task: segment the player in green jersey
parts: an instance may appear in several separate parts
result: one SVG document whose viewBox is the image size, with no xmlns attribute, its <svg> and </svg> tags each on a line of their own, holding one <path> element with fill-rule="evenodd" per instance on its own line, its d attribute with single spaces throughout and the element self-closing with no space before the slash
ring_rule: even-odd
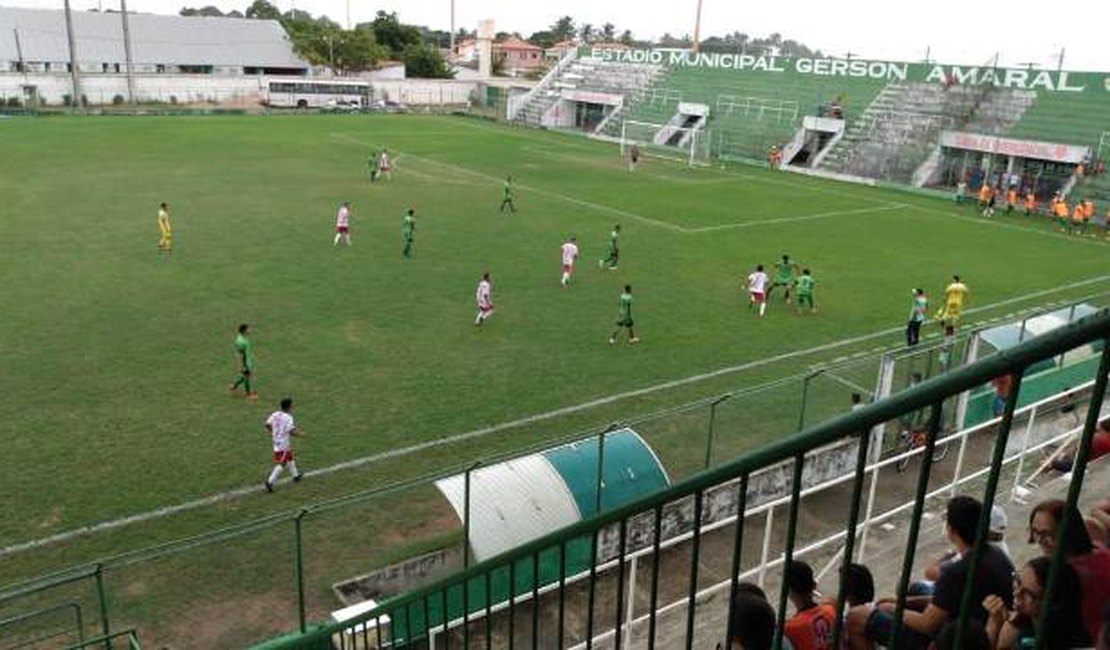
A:
<svg viewBox="0 0 1110 650">
<path fill-rule="evenodd" d="M 607 254 L 606 258 L 599 260 L 598 264 L 599 268 L 604 268 L 607 266 L 609 270 L 617 270 L 619 261 L 619 251 L 618 240 L 621 230 L 620 224 L 614 226 L 611 232 L 609 242 L 607 246 Z"/>
<path fill-rule="evenodd" d="M 633 330 L 634 322 L 632 316 L 632 308 L 633 298 L 631 285 L 625 285 L 624 290 L 619 298 L 619 307 L 618 318 L 616 322 L 617 329 L 614 331 L 609 340 L 610 345 L 615 344 L 617 337 L 621 330 L 626 328 L 628 332 L 630 344 L 634 344 L 639 342 L 639 338 L 635 335 Z"/>
<path fill-rule="evenodd" d="M 768 289 L 767 294 L 767 300 L 769 301 L 772 293 L 775 288 L 780 286 L 784 287 L 785 299 L 787 303 L 791 303 L 791 289 L 794 283 L 794 277 L 798 270 L 798 264 L 791 261 L 788 255 L 784 254 L 781 261 L 775 264 L 775 273 L 771 285 Z"/>
<path fill-rule="evenodd" d="M 808 268 L 803 270 L 801 275 L 794 280 L 793 286 L 797 299 L 797 310 L 800 315 L 804 305 L 808 305 L 811 313 L 816 313 L 817 309 L 815 304 L 814 297 L 815 280 L 812 276 Z"/>
<path fill-rule="evenodd" d="M 511 175 L 507 175 L 503 185 L 503 199 L 500 206 L 500 212 L 504 212 L 506 206 L 510 207 L 510 212 L 515 214 L 517 210 L 516 209 L 514 200 L 515 196 L 515 187 L 513 183 L 513 179 Z"/>
<path fill-rule="evenodd" d="M 412 258 L 412 250 L 416 220 L 415 219 L 415 210 L 410 207 L 403 218 L 402 228 L 403 248 L 403 258 Z"/>
<path fill-rule="evenodd" d="M 234 393 L 241 384 L 246 392 L 246 399 L 255 400 L 259 396 L 252 390 L 253 358 L 253 345 L 249 338 L 250 330 L 249 325 L 245 323 L 238 326 L 238 333 L 233 344 L 240 362 L 240 371 L 236 381 L 229 385 L 229 390 Z"/>
<path fill-rule="evenodd" d="M 367 161 L 367 165 L 369 170 L 369 174 L 371 183 L 377 182 L 378 174 L 378 168 L 379 152 L 375 150 L 371 154 Z"/>
</svg>

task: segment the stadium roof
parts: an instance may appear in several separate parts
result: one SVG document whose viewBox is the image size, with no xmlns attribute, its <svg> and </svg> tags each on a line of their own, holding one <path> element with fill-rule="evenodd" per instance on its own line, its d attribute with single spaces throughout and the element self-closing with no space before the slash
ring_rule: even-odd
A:
<svg viewBox="0 0 1110 650">
<path fill-rule="evenodd" d="M 237 66 L 272 68 L 308 68 L 309 64 L 295 55 L 285 31 L 277 21 L 215 17 L 186 17 L 128 13 L 134 64 Z M 60 62 L 69 60 L 64 13 L 60 10 L 43 10 L 0 7 L 0 60 L 17 61 L 19 57 L 15 35 L 17 31 L 24 60 L 30 62 Z M 78 61 L 82 64 L 116 63 L 125 61 L 121 16 L 117 13 L 73 11 L 73 19 Z"/>
</svg>

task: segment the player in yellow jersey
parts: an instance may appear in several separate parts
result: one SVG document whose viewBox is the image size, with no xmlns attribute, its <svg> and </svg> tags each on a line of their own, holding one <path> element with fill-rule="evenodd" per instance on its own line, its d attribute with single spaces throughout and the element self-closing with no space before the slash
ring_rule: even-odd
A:
<svg viewBox="0 0 1110 650">
<path fill-rule="evenodd" d="M 158 250 L 164 252 L 172 252 L 172 231 L 169 210 L 167 205 L 164 201 L 160 206 L 157 217 L 160 234 L 160 238 L 158 242 Z"/>
<path fill-rule="evenodd" d="M 970 293 L 968 287 L 963 283 L 958 275 L 954 275 L 951 283 L 945 288 L 945 304 L 937 314 L 937 318 L 944 328 L 946 337 L 953 337 L 960 317 L 964 301 Z"/>
</svg>

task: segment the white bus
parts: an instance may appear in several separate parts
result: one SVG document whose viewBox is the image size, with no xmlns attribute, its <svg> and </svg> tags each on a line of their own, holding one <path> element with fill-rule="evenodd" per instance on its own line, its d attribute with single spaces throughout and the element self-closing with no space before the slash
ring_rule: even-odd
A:
<svg viewBox="0 0 1110 650">
<path fill-rule="evenodd" d="M 289 79 L 285 80 L 269 80 L 266 102 L 268 106 L 278 108 L 319 108 L 323 107 L 364 108 L 370 104 L 371 90 L 369 82 L 363 81 L 319 80 L 307 79 Z"/>
</svg>

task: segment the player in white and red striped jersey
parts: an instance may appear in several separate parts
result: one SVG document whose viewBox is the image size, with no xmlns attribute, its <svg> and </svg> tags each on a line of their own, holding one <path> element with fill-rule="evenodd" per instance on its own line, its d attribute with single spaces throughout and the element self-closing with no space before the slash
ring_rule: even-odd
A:
<svg viewBox="0 0 1110 650">
<path fill-rule="evenodd" d="M 492 288 L 490 280 L 490 276 L 487 271 L 483 276 L 477 287 L 475 297 L 478 313 L 474 324 L 478 326 L 482 325 L 494 312 L 494 306 L 492 300 Z"/>
<path fill-rule="evenodd" d="M 351 241 L 349 229 L 349 223 L 351 211 L 349 202 L 344 202 L 338 207 L 336 215 L 336 231 L 333 246 L 337 245 L 342 240 L 347 246 L 351 245 Z"/>
<path fill-rule="evenodd" d="M 576 238 L 572 236 L 561 246 L 562 268 L 562 274 L 561 283 L 564 288 L 569 285 L 574 269 L 574 265 L 579 253 L 578 247 L 576 243 Z"/>
<path fill-rule="evenodd" d="M 747 277 L 747 288 L 749 292 L 749 310 L 754 305 L 758 305 L 760 318 L 764 316 L 766 305 L 765 297 L 768 278 L 762 265 L 757 265 L 756 270 Z"/>
<path fill-rule="evenodd" d="M 274 466 L 264 485 L 266 492 L 272 492 L 274 485 L 284 468 L 288 466 L 292 474 L 294 482 L 300 481 L 302 475 L 297 469 L 291 445 L 291 437 L 304 435 L 296 426 L 291 412 L 293 402 L 291 398 L 286 397 L 281 400 L 279 410 L 272 413 L 265 422 L 265 428 L 270 432 L 272 440 Z"/>
</svg>

